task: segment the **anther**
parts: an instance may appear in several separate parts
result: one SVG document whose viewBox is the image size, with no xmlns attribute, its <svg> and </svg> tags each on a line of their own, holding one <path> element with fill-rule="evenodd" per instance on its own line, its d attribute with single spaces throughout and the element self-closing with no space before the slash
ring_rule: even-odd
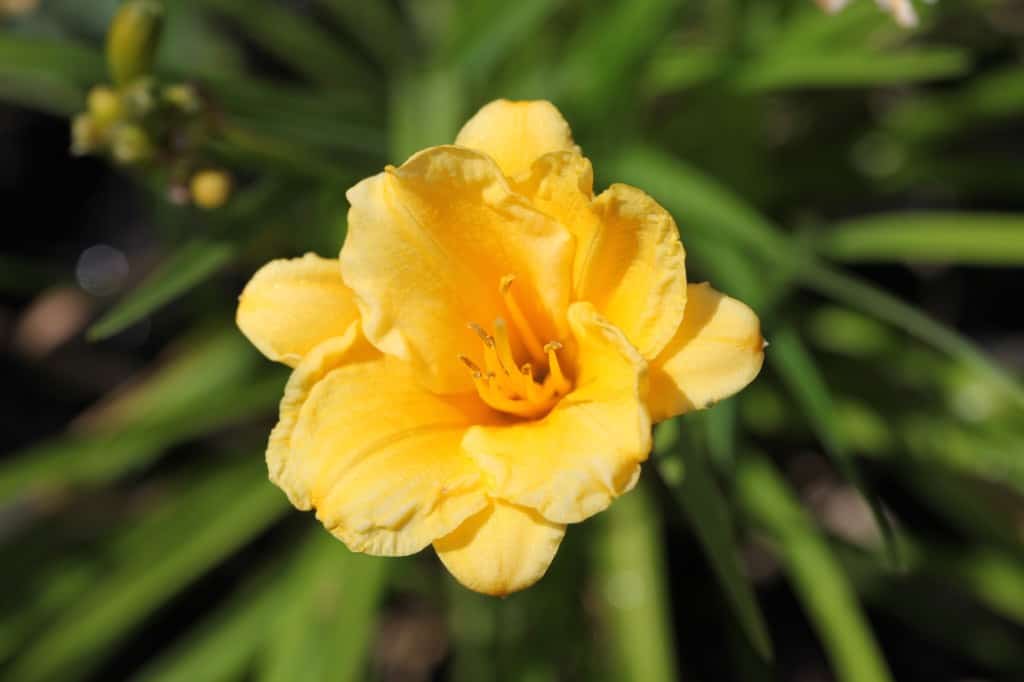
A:
<svg viewBox="0 0 1024 682">
<path fill-rule="evenodd" d="M 459 354 L 458 359 L 465 365 L 475 374 L 481 374 L 482 376 L 482 371 L 478 365 L 477 365 L 471 360 L 467 356 Z"/>
<path fill-rule="evenodd" d="M 467 326 L 477 334 L 482 341 L 489 347 L 494 347 L 494 339 L 489 335 L 486 332 L 480 325 L 474 322 L 470 322 Z"/>
<path fill-rule="evenodd" d="M 548 357 L 549 377 L 556 392 L 565 393 L 570 389 L 570 385 L 563 373 L 558 360 L 556 352 L 562 348 L 562 344 L 556 341 L 548 342 L 544 347 Z"/>
</svg>

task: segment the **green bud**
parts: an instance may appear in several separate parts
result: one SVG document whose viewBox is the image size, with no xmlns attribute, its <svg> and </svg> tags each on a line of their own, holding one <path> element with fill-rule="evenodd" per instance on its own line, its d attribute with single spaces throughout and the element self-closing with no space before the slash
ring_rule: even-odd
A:
<svg viewBox="0 0 1024 682">
<path fill-rule="evenodd" d="M 156 86 L 153 79 L 149 77 L 140 77 L 121 90 L 121 96 L 127 118 L 140 119 L 145 117 L 155 109 L 157 102 Z"/>
<path fill-rule="evenodd" d="M 201 208 L 209 210 L 219 208 L 225 204 L 230 195 L 232 186 L 231 178 L 226 172 L 218 170 L 204 170 L 195 174 L 192 179 L 190 185 L 191 192 L 194 203 Z"/>
<path fill-rule="evenodd" d="M 193 114 L 198 113 L 201 107 L 201 101 L 198 93 L 194 87 L 188 84 L 167 85 L 163 90 L 163 100 L 186 114 Z"/>
<path fill-rule="evenodd" d="M 120 95 L 113 89 L 105 85 L 97 85 L 91 89 L 88 95 L 88 111 L 99 125 L 107 125 L 117 120 L 121 116 L 123 109 Z"/>
<path fill-rule="evenodd" d="M 71 128 L 71 154 L 78 156 L 86 155 L 96 151 L 102 146 L 104 139 L 101 127 L 97 123 L 91 114 L 83 113 L 73 117 Z"/>
<path fill-rule="evenodd" d="M 112 77 L 117 84 L 124 85 L 138 77 L 150 73 L 163 25 L 164 11 L 162 3 L 157 0 L 131 0 L 120 7 L 111 24 L 107 37 L 107 60 Z"/>
<path fill-rule="evenodd" d="M 124 164 L 133 164 L 142 162 L 147 160 L 152 156 L 153 148 L 147 135 L 141 127 L 134 125 L 121 125 L 114 130 L 111 145 L 111 152 L 114 159 L 118 162 Z"/>
</svg>

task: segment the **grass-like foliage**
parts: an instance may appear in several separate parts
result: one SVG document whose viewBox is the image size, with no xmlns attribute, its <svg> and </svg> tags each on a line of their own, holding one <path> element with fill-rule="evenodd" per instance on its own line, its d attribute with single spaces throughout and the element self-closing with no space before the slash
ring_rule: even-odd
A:
<svg viewBox="0 0 1024 682">
<path fill-rule="evenodd" d="M 132 284 L 103 303 L 74 342 L 128 357 L 133 376 L 102 377 L 85 415 L 0 460 L 0 675 L 19 682 L 135 678 L 151 682 L 221 680 L 763 680 L 1020 679 L 1024 674 L 1024 350 L 1020 274 L 1024 261 L 1024 22 L 1013 0 L 974 0 L 919 4 L 920 25 L 904 29 L 866 0 L 829 16 L 809 0 L 516 0 L 165 0 L 165 22 L 149 75 L 159 100 L 143 134 L 101 149 L 78 118 L 75 149 L 104 156 L 96 164 L 129 178 L 158 245 L 132 265 Z M 311 251 L 334 257 L 345 235 L 346 188 L 419 149 L 452 141 L 460 125 L 482 104 L 497 97 L 552 100 L 565 114 L 598 174 L 598 188 L 619 180 L 643 188 L 674 214 L 687 247 L 690 281 L 705 281 L 755 307 L 769 343 L 764 371 L 748 391 L 709 410 L 661 424 L 640 486 L 568 538 L 549 573 L 537 586 L 501 601 L 458 587 L 431 554 L 389 561 L 350 553 L 266 481 L 263 450 L 286 374 L 258 357 L 232 323 L 239 285 L 265 261 Z M 5 111 L 68 120 L 85 111 L 91 88 L 112 81 L 104 51 L 115 0 L 45 0 L 33 11 L 0 16 L 0 97 Z M 16 312 L 70 280 L 74 264 L 12 252 L 0 255 L 0 295 Z M 9 352 L 5 389 L 15 400 L 28 376 L 60 385 L 46 358 Z M 229 193 L 188 204 L 189 174 L 207 166 L 230 176 Z M 142 324 L 151 334 L 145 351 L 116 343 Z M 78 226 L 46 226 L 58 236 Z"/>
</svg>

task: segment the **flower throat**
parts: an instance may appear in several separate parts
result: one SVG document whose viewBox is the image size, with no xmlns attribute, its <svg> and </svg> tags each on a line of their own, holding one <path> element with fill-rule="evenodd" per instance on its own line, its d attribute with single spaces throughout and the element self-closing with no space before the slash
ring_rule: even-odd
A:
<svg viewBox="0 0 1024 682">
<path fill-rule="evenodd" d="M 562 344 L 554 340 L 543 345 L 523 314 L 512 292 L 512 286 L 515 276 L 510 274 L 501 278 L 499 288 L 509 317 L 532 361 L 518 365 L 513 353 L 508 322 L 502 317 L 495 318 L 493 335 L 487 333 L 479 324 L 470 323 L 469 327 L 479 336 L 483 345 L 483 368 L 464 355 L 458 357 L 470 370 L 479 395 L 490 406 L 499 411 L 526 418 L 535 418 L 545 415 L 560 398 L 571 390 L 571 383 L 563 373 L 558 357 Z"/>
</svg>

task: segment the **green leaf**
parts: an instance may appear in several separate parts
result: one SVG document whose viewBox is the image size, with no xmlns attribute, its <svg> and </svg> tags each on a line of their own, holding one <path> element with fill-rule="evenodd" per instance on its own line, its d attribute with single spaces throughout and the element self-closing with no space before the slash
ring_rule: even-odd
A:
<svg viewBox="0 0 1024 682">
<path fill-rule="evenodd" d="M 622 88 L 632 82 L 632 69 L 644 61 L 649 52 L 649 46 L 658 44 L 673 23 L 669 20 L 681 3 L 677 0 L 617 0 L 587 13 L 575 33 L 567 39 L 564 59 L 559 67 L 559 81 L 566 96 L 574 101 L 574 108 L 580 116 L 586 116 L 593 120 L 606 112 L 612 102 L 623 96 Z"/>
<path fill-rule="evenodd" d="M 820 250 L 829 257 L 848 262 L 901 262 L 921 264 L 960 264 L 990 266 L 1024 266 L 1024 217 L 1011 214 L 981 214 L 946 212 L 909 212 L 877 215 L 845 221 L 824 233 L 818 244 Z"/>
<path fill-rule="evenodd" d="M 874 286 L 831 267 L 805 251 L 782 231 L 760 215 L 742 199 L 711 178 L 681 161 L 643 146 L 634 146 L 618 156 L 604 162 L 613 172 L 616 179 L 644 188 L 678 217 L 684 240 L 688 230 L 701 233 L 709 240 L 732 240 L 739 246 L 757 253 L 764 261 L 786 277 L 889 323 L 925 343 L 961 360 L 995 385 L 1000 387 L 1020 405 L 1024 407 L 1024 387 L 983 353 L 969 340 L 916 309 Z"/>
<path fill-rule="evenodd" d="M 754 59 L 739 69 L 733 77 L 733 83 L 742 90 L 755 92 L 802 88 L 866 87 L 907 84 L 916 82 L 954 78 L 962 75 L 970 69 L 969 52 L 958 48 L 925 48 L 902 49 L 891 54 L 844 51 L 836 53 L 791 54 L 784 52 L 777 56 L 770 55 Z"/>
<path fill-rule="evenodd" d="M 202 6 L 229 19 L 240 27 L 254 42 L 313 83 L 338 89 L 354 91 L 364 87 L 372 89 L 375 84 L 369 71 L 359 58 L 344 47 L 345 43 L 329 33 L 322 25 L 309 18 L 275 3 L 262 2 L 255 12 L 250 0 L 202 0 Z"/>
<path fill-rule="evenodd" d="M 28 78 L 45 77 L 83 88 L 104 80 L 106 73 L 105 60 L 98 50 L 66 40 L 49 40 L 23 37 L 0 32 L 0 74 L 7 76 L 19 76 Z"/>
<path fill-rule="evenodd" d="M 146 665 L 134 679 L 138 682 L 211 682 L 241 678 L 267 637 L 267 624 L 273 622 L 284 605 L 283 600 L 290 583 L 281 576 L 281 568 L 276 562 L 271 570 L 262 572 L 256 579 L 252 579 L 213 614 L 187 632 L 183 638 Z"/>
<path fill-rule="evenodd" d="M 598 549 L 598 582 L 607 610 L 608 624 L 613 634 L 610 656 L 617 672 L 611 679 L 643 680 L 647 682 L 669 682 L 679 679 L 673 645 L 664 554 L 661 538 L 660 519 L 647 486 L 642 483 L 635 490 L 619 499 L 601 517 L 604 523 Z"/>
<path fill-rule="evenodd" d="M 923 580 L 920 575 L 893 574 L 880 568 L 876 561 L 867 554 L 838 544 L 837 548 L 845 570 L 865 600 L 874 607 L 946 650 L 956 652 L 971 660 L 1001 672 L 1010 672 L 1006 679 L 1016 679 L 1024 669 L 1024 648 L 1017 633 L 1001 620 L 978 610 L 959 610 L 960 618 L 949 619 L 949 602 L 935 599 L 937 588 L 933 581 Z M 970 627 L 963 627 L 964 622 L 970 622 Z"/>
<path fill-rule="evenodd" d="M 844 682 L 890 682 L 891 676 L 847 578 L 828 545 L 806 514 L 784 480 L 769 461 L 757 456 L 750 456 L 742 459 L 737 469 L 736 486 L 740 501 L 750 521 L 764 528 L 776 545 L 795 590 L 825 647 L 837 676 Z"/>
<path fill-rule="evenodd" d="M 674 92 L 684 91 L 702 84 L 719 74 L 723 64 L 723 56 L 715 50 L 689 47 L 685 49 L 673 45 L 670 49 L 663 49 L 656 54 L 648 65 L 644 79 L 645 91 L 648 96 L 658 96 Z"/>
<path fill-rule="evenodd" d="M 323 5 L 347 30 L 348 34 L 358 41 L 361 47 L 370 52 L 378 63 L 387 66 L 393 66 L 409 56 L 407 46 L 412 43 L 412 37 L 397 12 L 397 8 L 386 2 L 359 2 L 351 0 L 319 0 L 319 4 Z"/>
<path fill-rule="evenodd" d="M 158 518 L 158 523 L 140 535 L 144 541 L 130 544 L 122 559 L 61 612 L 58 620 L 47 630 L 28 644 L 9 671 L 13 679 L 32 682 L 67 678 L 72 670 L 80 676 L 99 662 L 104 651 L 128 635 L 132 628 L 162 603 L 265 529 L 287 506 L 287 499 L 266 480 L 261 458 L 255 457 L 249 462 L 231 467 L 218 475 L 208 476 L 176 496 L 177 508 L 174 514 Z"/>
<path fill-rule="evenodd" d="M 94 483 L 117 477 L 150 462 L 171 446 L 271 409 L 280 396 L 284 378 L 276 372 L 254 377 L 252 371 L 259 361 L 259 357 L 236 330 L 232 329 L 206 339 L 189 338 L 183 345 L 188 349 L 150 378 L 128 389 L 108 404 L 92 413 L 76 430 L 31 447 L 6 459 L 0 467 L 0 500 L 32 494 L 40 489 Z"/>
<path fill-rule="evenodd" d="M 205 238 L 196 238 L 173 250 L 170 254 L 144 281 L 90 328 L 86 334 L 90 341 L 98 341 L 112 336 L 141 320 L 172 300 L 185 293 L 230 263 L 237 253 L 237 247 L 229 242 Z"/>
<path fill-rule="evenodd" d="M 694 428 L 700 423 L 687 420 L 686 432 L 691 437 L 671 455 L 662 451 L 655 461 L 660 473 L 668 480 L 676 477 L 663 472 L 673 457 L 682 457 L 685 473 L 679 482 L 668 486 L 690 523 L 706 554 L 729 604 L 749 640 L 759 655 L 769 660 L 773 657 L 771 641 L 753 589 L 743 571 L 730 508 L 724 495 L 708 466 L 701 440 L 695 437 Z"/>
<path fill-rule="evenodd" d="M 465 10 L 457 13 L 456 34 L 449 61 L 469 80 L 479 81 L 488 77 L 509 51 L 528 40 L 548 17 L 560 6 L 562 0 L 523 0 L 513 3 L 491 0 L 484 1 L 474 0 Z"/>
<path fill-rule="evenodd" d="M 335 538 L 317 528 L 288 579 L 290 587 L 283 609 L 270 630 L 260 678 L 264 682 L 303 680 L 330 682 L 343 682 L 365 679 L 363 670 L 374 631 L 376 609 L 384 587 L 388 559 L 353 553 Z"/>
<path fill-rule="evenodd" d="M 464 104 L 463 88 L 459 75 L 451 69 L 434 68 L 405 74 L 398 79 L 392 96 L 390 128 L 391 141 L 390 156 L 394 163 L 401 163 L 414 153 L 429 146 L 451 144 L 454 140 L 462 123 Z"/>
<path fill-rule="evenodd" d="M 869 503 L 876 524 L 881 531 L 893 562 L 898 561 L 897 548 L 892 527 L 879 499 L 866 484 L 854 458 L 848 450 L 841 423 L 835 416 L 833 402 L 826 382 L 812 357 L 793 328 L 788 326 L 783 326 L 774 330 L 771 351 L 771 366 L 781 377 L 829 456 L 846 480 L 852 483 Z"/>
</svg>

